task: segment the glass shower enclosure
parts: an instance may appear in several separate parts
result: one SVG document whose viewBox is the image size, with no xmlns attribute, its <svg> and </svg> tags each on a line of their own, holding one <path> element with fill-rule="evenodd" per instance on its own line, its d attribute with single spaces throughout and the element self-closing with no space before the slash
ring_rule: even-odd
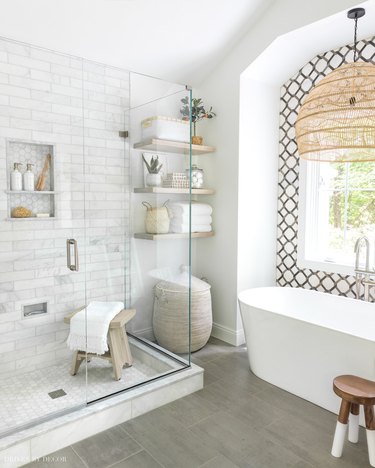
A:
<svg viewBox="0 0 375 468">
<path fill-rule="evenodd" d="M 0 95 L 0 375 L 0 436 L 14 432 L 189 367 L 190 363 L 190 296 L 191 236 L 189 232 L 171 233 L 169 224 L 170 209 L 164 207 L 177 202 L 190 204 L 191 144 L 191 123 L 179 121 L 182 98 L 190 102 L 192 92 L 183 86 L 1 38 L 0 43 L 3 86 Z M 87 353 L 87 344 L 92 331 L 93 315 L 109 304 L 118 310 L 105 329 L 108 341 L 106 353 Z M 68 345 L 70 332 L 76 332 L 81 317 L 81 346 Z M 158 161 L 157 185 L 147 174 L 151 159 Z M 152 213 L 156 214 L 156 225 L 151 228 L 144 220 Z M 175 335 L 182 345 L 179 349 L 168 343 Z M 34 177 L 32 191 L 26 182 L 31 172 Z M 160 227 L 160 214 L 168 217 Z M 179 178 L 180 186 L 173 185 L 174 178 Z M 173 310 L 168 310 L 167 304 L 173 302 Z"/>
</svg>

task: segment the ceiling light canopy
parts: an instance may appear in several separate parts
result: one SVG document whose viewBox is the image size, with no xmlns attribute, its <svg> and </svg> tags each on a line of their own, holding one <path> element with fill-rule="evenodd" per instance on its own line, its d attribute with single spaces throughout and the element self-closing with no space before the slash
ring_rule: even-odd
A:
<svg viewBox="0 0 375 468">
<path fill-rule="evenodd" d="M 375 65 L 368 62 L 357 62 L 357 20 L 365 14 L 365 10 L 361 8 L 356 8 L 348 12 L 348 18 L 355 19 L 354 44 L 354 62 L 341 66 L 319 81 L 306 97 L 300 108 L 295 127 L 297 144 L 300 157 L 307 160 L 338 162 L 358 162 L 375 161 Z"/>
</svg>

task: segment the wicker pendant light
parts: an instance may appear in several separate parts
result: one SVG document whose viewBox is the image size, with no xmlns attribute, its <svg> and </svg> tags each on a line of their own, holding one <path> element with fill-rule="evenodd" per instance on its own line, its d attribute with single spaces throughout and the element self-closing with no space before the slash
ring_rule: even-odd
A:
<svg viewBox="0 0 375 468">
<path fill-rule="evenodd" d="M 348 12 L 348 18 L 355 19 L 354 46 L 354 63 L 345 64 L 336 69 L 320 81 L 309 93 L 302 104 L 295 125 L 297 145 L 300 157 L 308 160 L 338 162 L 360 162 L 375 161 L 375 65 L 367 62 L 357 62 L 357 20 L 365 14 L 365 10 L 361 8 L 356 8 Z"/>
</svg>

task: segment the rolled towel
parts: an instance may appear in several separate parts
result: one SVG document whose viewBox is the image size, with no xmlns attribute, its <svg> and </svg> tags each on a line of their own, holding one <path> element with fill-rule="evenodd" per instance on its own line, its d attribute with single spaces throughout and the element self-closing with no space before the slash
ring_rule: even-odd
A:
<svg viewBox="0 0 375 468">
<path fill-rule="evenodd" d="M 171 223 L 170 227 L 170 231 L 174 233 L 188 233 L 189 231 L 189 224 L 177 224 Z M 191 231 L 194 232 L 211 232 L 212 230 L 212 226 L 208 224 L 204 224 L 202 225 L 192 225 L 191 227 Z"/>
<path fill-rule="evenodd" d="M 209 215 L 192 215 L 191 219 L 191 223 L 194 224 L 211 224 L 212 222 L 212 217 Z M 183 215 L 181 216 L 174 216 L 171 220 L 171 222 L 183 224 L 189 224 L 189 215 Z"/>
<path fill-rule="evenodd" d="M 175 202 L 167 204 L 170 210 L 171 210 L 174 216 L 178 216 L 189 215 L 189 202 Z M 191 215 L 211 215 L 212 211 L 212 207 L 210 205 L 202 203 L 191 203 Z"/>
<path fill-rule="evenodd" d="M 68 347 L 72 350 L 80 350 L 101 355 L 108 351 L 107 336 L 110 322 L 125 306 L 122 302 L 105 302 L 93 301 L 85 308 L 75 314 L 70 321 L 70 333 L 67 342 Z M 86 323 L 87 316 L 87 325 Z"/>
</svg>

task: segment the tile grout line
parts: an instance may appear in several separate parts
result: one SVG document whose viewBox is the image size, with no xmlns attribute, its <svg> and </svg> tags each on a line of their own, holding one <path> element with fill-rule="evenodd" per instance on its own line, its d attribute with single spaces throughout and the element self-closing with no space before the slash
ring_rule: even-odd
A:
<svg viewBox="0 0 375 468">
<path fill-rule="evenodd" d="M 126 431 L 127 430 L 120 425 L 120 429 L 126 434 L 143 449 L 136 453 L 140 453 L 142 450 L 144 451 L 150 455 L 162 468 L 165 468 L 165 465 L 163 464 L 154 457 L 145 447 L 130 434 Z M 135 417 L 134 419 L 136 419 Z"/>
<path fill-rule="evenodd" d="M 144 448 L 139 444 L 137 445 L 140 445 L 140 450 L 137 451 L 120 460 L 118 460 L 115 462 L 105 466 L 105 467 L 102 468 L 110 468 L 114 466 L 116 466 L 116 464 L 120 463 L 144 451 Z"/>
<path fill-rule="evenodd" d="M 82 462 L 83 463 L 85 467 L 90 468 L 88 464 L 85 461 L 78 453 L 71 444 L 70 446 L 69 446 L 72 450 Z"/>
</svg>

